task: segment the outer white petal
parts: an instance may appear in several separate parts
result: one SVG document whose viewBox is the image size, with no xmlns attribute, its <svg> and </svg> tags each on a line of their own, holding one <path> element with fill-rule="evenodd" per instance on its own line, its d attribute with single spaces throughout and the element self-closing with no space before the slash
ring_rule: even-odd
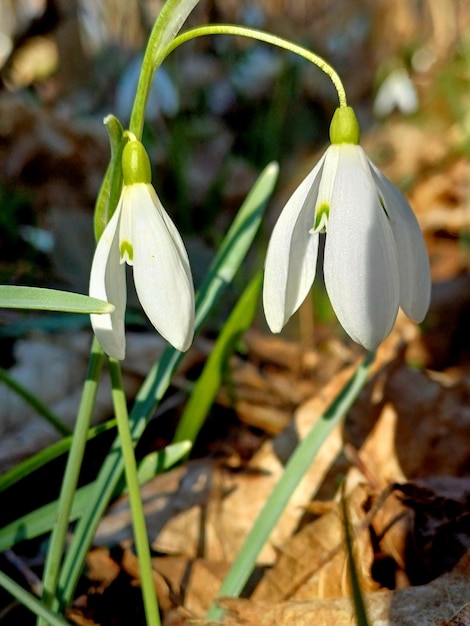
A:
<svg viewBox="0 0 470 626">
<path fill-rule="evenodd" d="M 129 186 L 126 190 L 126 199 L 132 212 L 131 222 L 134 257 L 133 265 L 136 290 L 141 304 L 150 321 L 162 336 L 177 349 L 183 351 L 187 350 L 191 344 L 194 333 L 194 291 L 188 257 L 182 240 L 175 226 L 165 211 L 152 186 L 141 183 Z"/>
<path fill-rule="evenodd" d="M 324 269 L 326 287 L 333 307 L 342 326 L 353 339 L 371 351 L 375 349 L 391 330 L 397 315 L 399 298 L 399 283 L 396 247 L 390 226 L 381 205 L 377 190 L 364 152 L 360 146 L 342 144 L 332 147 L 339 155 L 329 217 L 325 248 Z M 322 176 L 335 175 L 330 169 L 327 156 Z"/>
<path fill-rule="evenodd" d="M 406 315 L 417 322 L 421 322 L 424 318 L 429 307 L 431 291 L 431 281 L 429 257 L 419 225 L 413 212 L 406 199 L 400 192 L 371 162 L 372 171 L 387 212 L 397 248 L 397 255 L 400 280 L 400 305 Z"/>
<path fill-rule="evenodd" d="M 118 231 L 122 207 L 122 198 L 112 218 L 107 225 L 96 247 L 91 270 L 89 291 L 90 296 L 109 301 L 115 306 L 115 310 L 112 314 L 96 315 L 91 315 L 91 322 L 95 334 L 104 351 L 113 358 L 123 359 L 125 355 L 125 336 L 124 319 L 126 304 L 126 289 L 125 266 L 120 263 L 119 244 L 119 235 Z"/>
<path fill-rule="evenodd" d="M 263 302 L 266 319 L 271 331 L 275 333 L 279 332 L 302 303 L 311 287 L 315 276 L 318 248 L 318 235 L 309 233 L 314 225 L 316 201 L 325 154 L 314 168 L 298 187 L 285 205 L 272 232 L 266 256 L 263 292 Z"/>
</svg>

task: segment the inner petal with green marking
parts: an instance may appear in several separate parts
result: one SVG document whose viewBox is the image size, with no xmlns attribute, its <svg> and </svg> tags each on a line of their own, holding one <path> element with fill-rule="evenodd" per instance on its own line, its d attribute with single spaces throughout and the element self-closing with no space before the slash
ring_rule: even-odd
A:
<svg viewBox="0 0 470 626">
<path fill-rule="evenodd" d="M 124 240 L 120 242 L 120 255 L 121 263 L 127 262 L 129 265 L 133 265 L 133 261 L 134 255 L 133 247 L 131 242 Z"/>
<path fill-rule="evenodd" d="M 314 227 L 310 231 L 311 234 L 320 233 L 326 232 L 330 208 L 330 204 L 324 201 L 317 205 L 315 213 Z"/>
</svg>

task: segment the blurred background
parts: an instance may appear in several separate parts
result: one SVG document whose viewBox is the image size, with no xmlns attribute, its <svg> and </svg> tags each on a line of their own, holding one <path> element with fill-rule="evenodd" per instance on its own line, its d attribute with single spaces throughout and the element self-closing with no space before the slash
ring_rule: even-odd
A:
<svg viewBox="0 0 470 626">
<path fill-rule="evenodd" d="M 92 210 L 110 152 L 102 117 L 112 112 L 127 126 L 144 46 L 162 2 L 158 0 L 0 0 L 0 281 L 6 283 L 50 286 L 86 292 L 93 247 Z M 364 144 L 370 156 L 410 198 L 424 230 L 431 253 L 435 280 L 445 280 L 468 273 L 468 155 L 470 148 L 470 3 L 459 0 L 201 0 L 184 27 L 211 22 L 230 22 L 261 28 L 291 39 L 319 53 L 337 69 L 362 125 Z M 237 210 L 262 168 L 273 159 L 281 164 L 280 180 L 259 239 L 248 263 L 261 266 L 269 234 L 285 199 L 314 164 L 328 140 L 328 125 L 337 103 L 334 87 L 318 69 L 292 54 L 242 38 L 214 36 L 187 43 L 172 54 L 157 73 L 148 108 L 144 139 L 154 170 L 154 184 L 164 204 L 182 232 L 192 260 L 197 284 Z M 15 313 L 0 313 L 0 326 L 10 326 Z M 315 313 L 321 317 L 321 301 Z"/>
</svg>

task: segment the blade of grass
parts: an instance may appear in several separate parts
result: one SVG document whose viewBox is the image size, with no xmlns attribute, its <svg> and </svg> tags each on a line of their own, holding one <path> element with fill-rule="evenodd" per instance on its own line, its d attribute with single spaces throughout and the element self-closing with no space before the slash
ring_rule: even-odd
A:
<svg viewBox="0 0 470 626">
<path fill-rule="evenodd" d="M 264 170 L 248 195 L 223 242 L 196 297 L 196 307 L 195 328 L 198 332 L 226 286 L 230 283 L 244 258 L 257 232 L 268 200 L 273 190 L 278 174 L 278 166 L 273 162 Z M 70 548 L 64 562 L 59 583 L 59 590 L 61 594 L 60 606 L 63 610 L 72 598 L 85 558 L 98 524 L 107 507 L 122 473 L 123 464 L 118 442 L 115 442 L 96 479 L 93 493 L 86 512 L 77 525 Z M 173 373 L 184 355 L 169 346 L 164 352 L 159 362 L 152 368 L 138 394 L 129 416 L 133 440 L 138 441 L 149 419 L 170 383 Z"/>
<path fill-rule="evenodd" d="M 358 626 L 369 626 L 364 599 L 361 588 L 359 575 L 354 557 L 353 540 L 348 512 L 346 499 L 344 491 L 344 481 L 343 484 L 341 502 L 341 506 L 343 515 L 346 547 L 348 556 L 349 570 L 354 606 L 355 607 L 356 621 Z"/>
<path fill-rule="evenodd" d="M 369 353 L 352 377 L 320 418 L 316 422 L 308 434 L 297 446 L 286 465 L 283 475 L 274 488 L 243 545 L 237 557 L 219 590 L 218 597 L 228 596 L 235 597 L 239 595 L 247 581 L 256 562 L 257 557 L 286 507 L 293 492 L 306 472 L 320 448 L 328 436 L 350 408 L 360 392 L 367 379 L 369 370 L 374 357 L 374 353 Z M 214 602 L 207 615 L 207 621 L 216 621 L 222 616 L 223 612 Z"/>
<path fill-rule="evenodd" d="M 11 377 L 6 370 L 0 367 L 0 381 L 6 385 L 15 393 L 34 409 L 38 415 L 42 417 L 58 431 L 62 435 L 70 435 L 72 431 L 38 398 L 27 390 L 25 387 Z"/>
<path fill-rule="evenodd" d="M 241 334 L 249 328 L 256 312 L 263 274 L 259 271 L 248 285 L 224 325 L 212 351 L 185 407 L 174 437 L 174 442 L 185 440 L 191 441 L 193 444 L 204 422 L 222 381 L 223 373 L 227 362 L 230 357 Z"/>
<path fill-rule="evenodd" d="M 44 619 L 51 626 L 70 626 L 70 623 L 51 611 L 45 608 L 41 602 L 34 596 L 5 574 L 0 571 L 0 585 L 7 591 L 21 604 L 27 607 L 31 612 Z"/>
<path fill-rule="evenodd" d="M 98 386 L 105 355 L 98 341 L 95 337 L 92 344 L 86 379 L 83 387 L 70 450 L 67 460 L 59 498 L 56 522 L 53 526 L 46 559 L 43 577 L 43 591 L 42 602 L 48 608 L 52 608 L 55 600 L 58 580 L 65 547 L 68 525 L 79 477 L 97 394 Z M 39 616 L 37 626 L 47 626 L 47 620 Z"/>
</svg>

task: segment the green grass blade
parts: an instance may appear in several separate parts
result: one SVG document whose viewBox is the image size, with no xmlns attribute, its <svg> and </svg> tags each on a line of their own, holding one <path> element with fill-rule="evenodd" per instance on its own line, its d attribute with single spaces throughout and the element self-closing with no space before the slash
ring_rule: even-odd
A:
<svg viewBox="0 0 470 626">
<path fill-rule="evenodd" d="M 19 542 L 31 539 L 47 533 L 51 530 L 57 519 L 58 501 L 56 500 L 41 507 L 25 515 L 0 529 L 0 552 L 7 550 Z M 149 454 L 140 463 L 138 469 L 139 484 L 143 484 L 159 473 L 164 472 L 185 457 L 191 446 L 190 442 L 184 441 L 176 444 L 171 444 L 163 449 Z M 93 483 L 80 488 L 76 491 L 69 521 L 73 521 L 84 515 L 93 492 Z M 125 481 L 118 485 L 115 496 L 125 492 Z"/>
<path fill-rule="evenodd" d="M 84 295 L 75 293 L 58 290 L 23 286 L 0 285 L 0 308 L 16 308 L 34 310 L 43 310 L 74 313 L 89 314 L 97 314 L 110 313 L 114 311 L 114 305 L 104 301 Z"/>
<path fill-rule="evenodd" d="M 28 608 L 32 612 L 38 616 L 44 618 L 50 626 L 70 626 L 70 622 L 66 621 L 55 613 L 46 609 L 38 599 L 19 585 L 0 570 L 0 585 L 7 591 L 20 603 Z"/>
<path fill-rule="evenodd" d="M 264 170 L 243 204 L 211 266 L 206 279 L 201 286 L 196 297 L 196 308 L 195 327 L 198 332 L 226 286 L 230 283 L 241 264 L 257 232 L 268 200 L 273 190 L 278 174 L 278 166 L 273 162 Z M 123 471 L 122 457 L 118 442 L 116 441 L 102 467 L 86 512 L 77 525 L 69 551 L 65 559 L 60 580 L 60 586 L 63 590 L 62 601 L 62 609 L 68 604 L 72 597 L 88 550 L 99 522 L 107 507 Z M 183 355 L 169 346 L 164 352 L 159 362 L 152 368 L 138 395 L 129 416 L 134 442 L 139 439 L 156 406 L 169 386 L 172 377 Z"/>
<path fill-rule="evenodd" d="M 174 437 L 174 441 L 188 440 L 194 442 L 204 422 L 220 386 L 227 361 L 230 357 L 240 336 L 250 327 L 257 309 L 259 295 L 263 275 L 260 271 L 252 280 L 247 287 L 224 325 L 222 330 L 185 407 Z"/>
<path fill-rule="evenodd" d="M 180 441 L 168 445 L 164 449 L 148 454 L 138 465 L 138 469 L 139 483 L 142 484 L 148 481 L 156 475 L 165 471 L 183 459 L 187 454 L 191 447 L 190 441 Z"/>
<path fill-rule="evenodd" d="M 370 367 L 374 357 L 374 353 L 370 353 L 332 403 L 303 440 L 299 443 L 286 465 L 283 475 L 274 488 L 253 526 L 227 576 L 223 582 L 219 591 L 219 597 L 228 596 L 235 597 L 239 595 L 247 581 L 256 562 L 257 557 L 286 507 L 293 492 L 308 469 L 316 455 L 326 439 L 352 405 L 366 381 Z M 217 621 L 224 612 L 214 603 L 209 610 L 207 617 L 207 621 Z"/>
<path fill-rule="evenodd" d="M 2 382 L 34 409 L 38 415 L 42 417 L 58 431 L 62 435 L 69 436 L 72 432 L 42 401 L 29 391 L 22 385 L 11 377 L 6 370 L 0 367 L 0 381 Z"/>
<path fill-rule="evenodd" d="M 369 626 L 365 603 L 360 583 L 360 579 L 355 560 L 353 546 L 353 541 L 345 494 L 343 488 L 341 499 L 341 506 L 343 515 L 345 536 L 346 549 L 348 554 L 349 572 L 357 625 L 360 626 Z"/>
</svg>

